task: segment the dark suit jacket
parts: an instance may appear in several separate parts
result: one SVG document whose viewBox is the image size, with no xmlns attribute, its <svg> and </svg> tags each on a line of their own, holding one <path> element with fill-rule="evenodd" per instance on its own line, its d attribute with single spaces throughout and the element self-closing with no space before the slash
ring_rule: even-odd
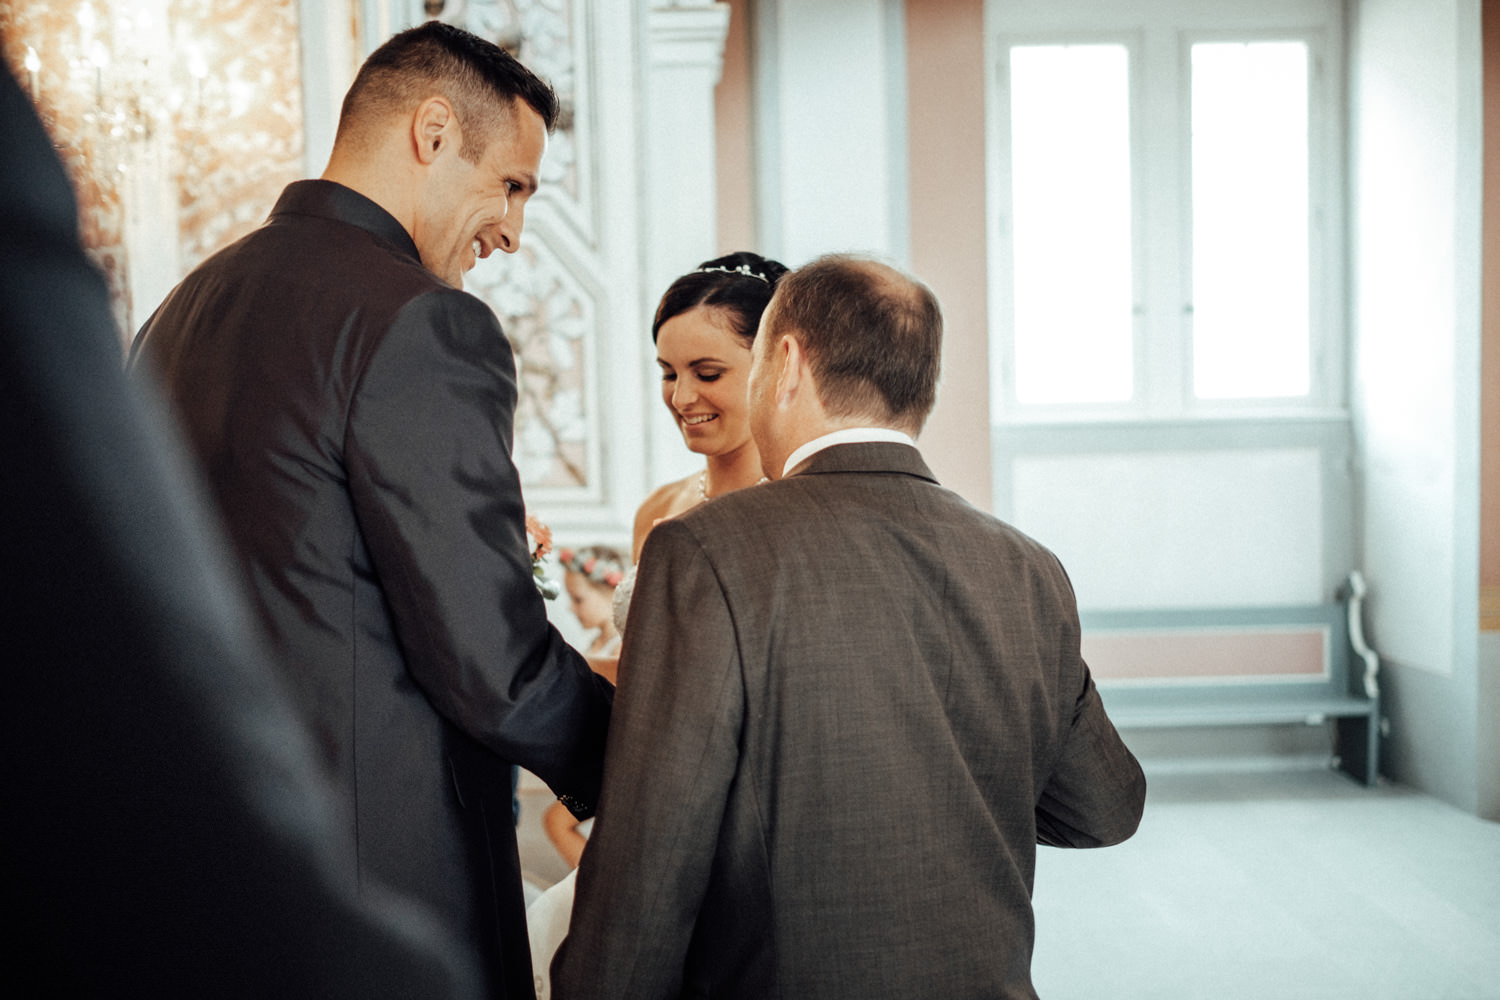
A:
<svg viewBox="0 0 1500 1000">
<path fill-rule="evenodd" d="M 492 984 L 529 997 L 532 986 L 511 804 L 510 764 L 520 763 L 589 812 L 597 793 L 611 690 L 550 626 L 532 576 L 520 484 L 510 455 L 517 390 L 513 354 L 492 311 L 481 300 L 445 284 L 421 265 L 414 242 L 394 218 L 368 199 L 331 181 L 303 181 L 289 185 L 264 227 L 206 260 L 172 292 L 138 334 L 131 356 L 155 371 L 199 459 L 246 571 L 250 591 L 334 778 L 363 873 L 383 879 L 431 904 L 487 956 Z"/>
<path fill-rule="evenodd" d="M 360 896 L 352 854 L 334 821 L 330 789 L 281 687 L 184 452 L 155 403 L 126 378 L 106 284 L 81 251 L 71 188 L 41 124 L 0 60 L 0 358 L 0 564 L 4 573 L 5 696 L 0 702 L 0 783 L 5 801 L 0 850 L 6 933 L 0 982 L 10 997 L 478 997 L 478 968 L 431 916 L 372 891 Z"/>
<path fill-rule="evenodd" d="M 599 814 L 579 871 L 570 933 L 553 967 L 558 1000 L 583 997 L 992 998 L 1030 997 L 1031 900 L 1036 843 L 1083 847 L 1114 843 L 1134 832 L 1143 808 L 1144 776 L 1107 719 L 1079 651 L 1080 634 L 1071 587 L 1056 557 L 1032 540 L 937 485 L 914 447 L 851 443 L 822 450 L 781 481 L 726 495 L 652 530 L 642 553 L 619 671 L 620 687 Z"/>
</svg>

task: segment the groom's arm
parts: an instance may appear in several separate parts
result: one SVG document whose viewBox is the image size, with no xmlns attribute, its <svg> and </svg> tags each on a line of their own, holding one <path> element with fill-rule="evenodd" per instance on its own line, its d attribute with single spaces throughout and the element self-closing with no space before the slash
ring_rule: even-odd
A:
<svg viewBox="0 0 1500 1000">
<path fill-rule="evenodd" d="M 597 801 L 612 691 L 549 623 L 527 546 L 522 485 L 510 453 L 518 394 L 514 353 L 489 306 L 470 295 L 445 288 L 419 296 L 405 306 L 368 359 L 350 404 L 343 449 L 349 495 L 399 639 L 408 671 L 439 714 L 504 760 L 529 769 L 585 816 Z"/>
<path fill-rule="evenodd" d="M 576 900 L 569 934 L 553 963 L 553 990 L 560 999 L 601 996 L 666 997 L 680 994 L 686 952 L 707 887 L 727 796 L 736 773 L 744 702 L 734 627 L 716 573 L 689 530 L 678 522 L 664 522 L 650 534 L 642 553 L 619 670 L 619 684 L 606 755 L 605 780 L 595 826 L 579 869 Z"/>
</svg>

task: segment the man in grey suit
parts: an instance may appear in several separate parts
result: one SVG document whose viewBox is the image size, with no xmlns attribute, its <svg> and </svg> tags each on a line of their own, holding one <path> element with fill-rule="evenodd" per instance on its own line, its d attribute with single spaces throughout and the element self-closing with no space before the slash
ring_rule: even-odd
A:
<svg viewBox="0 0 1500 1000">
<path fill-rule="evenodd" d="M 1036 844 L 1091 848 L 1125 840 L 1140 823 L 1145 793 L 1143 773 L 1107 718 L 1083 659 L 1074 597 L 1063 567 L 1046 548 L 938 485 L 912 442 L 935 401 L 942 317 L 925 286 L 872 260 L 822 258 L 782 279 L 755 342 L 750 383 L 752 429 L 771 483 L 718 498 L 653 529 L 643 550 L 626 636 L 598 819 L 579 871 L 570 933 L 552 967 L 556 997 L 1016 998 L 1031 997 L 1032 893 Z"/>
</svg>

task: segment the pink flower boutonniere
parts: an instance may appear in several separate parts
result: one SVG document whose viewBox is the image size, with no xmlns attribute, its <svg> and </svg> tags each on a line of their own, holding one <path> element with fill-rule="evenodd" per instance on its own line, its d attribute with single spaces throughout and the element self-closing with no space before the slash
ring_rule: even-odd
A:
<svg viewBox="0 0 1500 1000">
<path fill-rule="evenodd" d="M 555 599 L 560 593 L 561 588 L 557 583 L 546 576 L 544 562 L 545 558 L 552 550 L 552 536 L 550 528 L 532 515 L 526 514 L 525 523 L 532 564 L 533 577 L 540 593 L 547 600 Z"/>
</svg>

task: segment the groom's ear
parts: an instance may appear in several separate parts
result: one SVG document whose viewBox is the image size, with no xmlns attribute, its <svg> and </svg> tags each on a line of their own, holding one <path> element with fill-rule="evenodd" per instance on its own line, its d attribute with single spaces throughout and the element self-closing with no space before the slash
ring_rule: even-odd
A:
<svg viewBox="0 0 1500 1000">
<path fill-rule="evenodd" d="M 451 145 L 455 154 L 461 139 L 456 113 L 450 103 L 444 97 L 434 96 L 422 102 L 412 115 L 410 125 L 414 156 L 422 165 L 430 165 Z"/>
</svg>

